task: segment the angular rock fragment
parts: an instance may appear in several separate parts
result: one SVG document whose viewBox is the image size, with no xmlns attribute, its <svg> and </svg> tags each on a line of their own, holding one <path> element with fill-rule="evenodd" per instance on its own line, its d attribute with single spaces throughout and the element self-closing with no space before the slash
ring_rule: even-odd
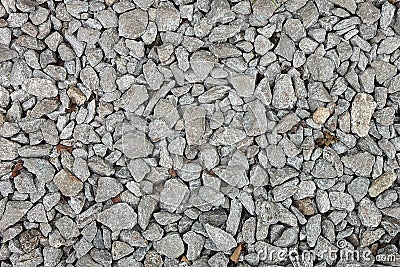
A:
<svg viewBox="0 0 400 267">
<path fill-rule="evenodd" d="M 129 11 L 124 13 L 120 15 L 119 20 L 119 36 L 122 36 L 130 39 L 134 39 L 144 34 L 146 30 L 148 22 L 148 13 L 140 9 L 134 9 L 136 10 Z"/>
<path fill-rule="evenodd" d="M 325 179 L 329 178 L 333 178 L 337 177 L 337 172 L 333 165 L 325 160 L 317 160 L 314 167 L 312 171 L 312 175 L 317 178 L 321 178 Z"/>
<path fill-rule="evenodd" d="M 213 136 L 212 137 L 213 142 L 214 142 L 219 145 L 232 145 L 241 141 L 245 139 L 246 135 L 244 131 L 239 129 L 228 127 L 221 127 L 221 128 L 214 132 Z"/>
<path fill-rule="evenodd" d="M 22 85 L 22 89 L 28 93 L 33 95 L 36 96 L 44 98 L 56 97 L 58 94 L 58 89 L 51 80 L 39 78 L 30 78 L 26 80 L 25 80 L 23 84 Z"/>
<path fill-rule="evenodd" d="M 33 204 L 28 201 L 8 201 L 6 205 L 4 212 L 4 214 L 2 211 L 2 216 L 0 222 L 0 230 L 4 231 L 4 230 L 13 225 L 17 223 L 28 211 L 33 205 Z"/>
<path fill-rule="evenodd" d="M 242 97 L 249 97 L 254 94 L 255 86 L 255 77 L 248 75 L 243 74 L 239 74 L 230 77 L 229 80 L 232 85 L 235 89 L 238 95 Z"/>
<path fill-rule="evenodd" d="M 160 194 L 160 206 L 167 210 L 168 211 L 173 212 L 179 207 L 186 196 L 189 192 L 187 186 L 177 179 L 170 179 L 166 181 L 166 182 L 163 189 Z"/>
<path fill-rule="evenodd" d="M 341 192 L 331 192 L 329 193 L 329 197 L 332 207 L 333 207 L 340 210 L 345 210 L 350 211 L 354 210 L 355 206 L 355 204 L 353 198 L 349 194 Z"/>
<path fill-rule="evenodd" d="M 144 133 L 143 133 L 139 131 L 125 133 L 121 139 L 121 147 L 122 151 L 128 158 L 133 159 L 145 157 L 152 153 L 153 149 L 153 145 L 147 138 Z"/>
<path fill-rule="evenodd" d="M 0 137 L 0 160 L 12 160 L 18 157 L 18 150 L 20 147 L 21 146 L 17 143 L 9 140 L 2 137 Z"/>
<path fill-rule="evenodd" d="M 348 168 L 349 168 L 357 174 L 363 176 L 368 176 L 372 172 L 372 168 L 374 164 L 375 158 L 374 156 L 367 152 L 364 152 L 360 153 L 343 156 L 341 159 L 344 165 Z"/>
<path fill-rule="evenodd" d="M 67 239 L 71 239 L 76 237 L 79 236 L 79 230 L 76 223 L 70 218 L 68 216 L 64 216 L 60 218 L 55 222 L 55 225 L 58 230 L 63 237 Z"/>
<path fill-rule="evenodd" d="M 111 198 L 116 196 L 123 191 L 123 187 L 122 186 L 115 178 L 107 177 L 100 177 L 98 181 L 95 200 L 96 202 L 100 202 L 105 201 Z"/>
<path fill-rule="evenodd" d="M 161 239 L 161 240 L 154 242 L 154 249 L 162 255 L 164 255 L 169 258 L 173 259 L 177 258 L 183 254 L 185 250 L 184 244 L 179 234 L 177 233 L 171 233 L 173 234 L 168 234 Z"/>
<path fill-rule="evenodd" d="M 380 11 L 372 2 L 363 2 L 365 3 L 360 3 L 358 6 L 357 15 L 361 18 L 362 22 L 368 25 L 370 25 L 375 22 L 379 20 L 380 16 L 381 16 Z"/>
<path fill-rule="evenodd" d="M 293 86 L 291 78 L 289 75 L 281 74 L 278 78 L 275 83 L 275 86 L 272 91 L 272 104 L 275 108 L 280 109 L 289 109 L 293 108 L 297 100 Z"/>
<path fill-rule="evenodd" d="M 217 250 L 219 251 L 226 252 L 233 248 L 237 245 L 235 240 L 233 236 L 230 234 L 219 228 L 213 226 L 209 224 L 205 224 L 204 226 L 207 233 L 209 237 L 213 242 L 215 245 Z"/>
<path fill-rule="evenodd" d="M 204 80 L 209 74 L 214 67 L 216 61 L 212 53 L 207 51 L 198 51 L 194 53 L 193 53 L 191 57 L 190 58 L 190 65 L 194 73 L 199 80 Z"/>
<path fill-rule="evenodd" d="M 200 106 L 196 107 L 190 107 L 186 109 L 184 114 L 183 117 L 185 125 L 185 128 L 186 138 L 189 145 L 198 145 L 202 139 L 205 131 L 205 119 L 206 111 Z"/>
<path fill-rule="evenodd" d="M 126 203 L 117 203 L 108 208 L 101 212 L 97 216 L 97 221 L 105 225 L 110 228 L 114 232 L 118 232 L 124 229 L 130 230 L 136 225 L 137 221 L 137 215 L 132 207 Z"/>
<path fill-rule="evenodd" d="M 316 81 L 325 82 L 329 81 L 333 76 L 335 68 L 333 61 L 325 57 L 315 56 L 317 55 L 311 55 L 307 60 L 306 66 L 308 67 L 312 78 Z"/>
<path fill-rule="evenodd" d="M 138 107 L 143 103 L 148 100 L 149 96 L 147 92 L 146 87 L 143 85 L 132 85 L 122 96 L 119 103 L 120 103 L 121 107 L 130 112 L 135 112 Z"/>
<path fill-rule="evenodd" d="M 179 11 L 175 8 L 171 2 L 167 1 L 166 2 L 162 2 L 157 9 L 156 14 L 156 22 L 158 30 L 162 32 L 167 31 L 175 31 L 179 26 L 180 20 L 180 16 Z"/>
<path fill-rule="evenodd" d="M 362 224 L 366 227 L 375 227 L 379 226 L 380 223 L 382 218 L 382 214 L 371 200 L 367 198 L 365 198 L 360 201 L 358 209 L 358 214 Z"/>
<path fill-rule="evenodd" d="M 60 190 L 63 195 L 68 196 L 76 196 L 83 188 L 83 183 L 71 173 L 64 169 L 60 171 L 54 176 L 53 180 L 58 189 Z"/>
<path fill-rule="evenodd" d="M 390 188 L 397 178 L 397 175 L 393 172 L 388 172 L 383 174 L 374 180 L 371 184 L 368 190 L 368 194 L 372 197 L 376 197 L 389 188 Z"/>
<path fill-rule="evenodd" d="M 351 109 L 351 128 L 352 132 L 357 134 L 358 136 L 363 137 L 367 136 L 370 128 L 370 122 L 373 114 L 376 107 L 376 103 L 373 98 L 373 97 L 367 94 L 363 93 L 358 93 L 354 98 Z"/>
<path fill-rule="evenodd" d="M 330 112 L 328 108 L 322 107 L 318 107 L 314 113 L 313 116 L 313 121 L 316 123 L 320 124 L 324 124 L 330 115 Z"/>
</svg>

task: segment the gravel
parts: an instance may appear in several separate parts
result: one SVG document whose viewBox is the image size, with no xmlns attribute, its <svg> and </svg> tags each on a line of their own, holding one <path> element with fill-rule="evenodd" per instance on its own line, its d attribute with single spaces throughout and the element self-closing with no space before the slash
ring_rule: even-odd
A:
<svg viewBox="0 0 400 267">
<path fill-rule="evenodd" d="M 0 267 L 23 266 L 135 266 L 345 266 L 398 266 L 400 262 L 399 240 L 400 226 L 399 166 L 400 140 L 399 108 L 400 102 L 400 25 L 398 1 L 336 0 L 251 0 L 173 0 L 125 0 L 71 1 L 0 1 Z M 375 256 L 350 262 L 340 252 L 335 259 L 324 252 L 338 249 L 342 252 L 365 252 Z M 301 261 L 282 252 L 314 253 L 320 257 Z"/>
</svg>

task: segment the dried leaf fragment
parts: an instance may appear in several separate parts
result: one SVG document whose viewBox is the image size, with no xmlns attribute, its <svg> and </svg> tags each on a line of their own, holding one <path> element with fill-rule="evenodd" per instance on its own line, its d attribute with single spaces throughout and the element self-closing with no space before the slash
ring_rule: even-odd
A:
<svg viewBox="0 0 400 267">
<path fill-rule="evenodd" d="M 304 127 L 302 128 L 307 128 L 307 125 L 305 121 L 303 120 L 302 120 L 299 122 L 291 128 L 290 132 L 291 134 L 295 134 L 300 126 Z"/>
<path fill-rule="evenodd" d="M 56 147 L 58 153 L 61 153 L 63 151 L 69 151 L 67 152 L 72 153 L 73 149 L 71 146 L 67 146 L 62 144 L 57 144 Z"/>
<path fill-rule="evenodd" d="M 230 260 L 235 263 L 238 263 L 240 255 L 244 250 L 245 246 L 245 243 L 244 242 L 240 242 L 240 244 L 239 242 L 236 248 L 230 257 Z"/>
<path fill-rule="evenodd" d="M 189 264 L 190 262 L 184 254 L 181 258 L 181 262 L 184 262 Z"/>
<path fill-rule="evenodd" d="M 68 203 L 68 202 L 71 198 L 68 196 L 66 196 L 61 193 L 60 194 L 60 202 L 64 204 Z"/>
<path fill-rule="evenodd" d="M 214 177 L 218 177 L 217 176 L 214 172 L 215 171 L 210 170 L 206 170 L 206 172 L 209 176 L 210 175 Z"/>
<path fill-rule="evenodd" d="M 23 165 L 24 161 L 23 163 L 23 160 L 19 159 L 15 165 L 14 166 L 12 170 L 12 177 L 15 177 L 19 175 L 21 170 L 24 168 Z"/>
<path fill-rule="evenodd" d="M 315 211 L 312 200 L 310 198 L 306 198 L 304 199 L 298 200 L 294 202 L 294 206 L 301 212 L 305 215 L 311 215 L 315 214 Z"/>
<path fill-rule="evenodd" d="M 322 138 L 318 138 L 316 141 L 316 143 L 319 147 L 324 148 L 322 147 L 327 147 L 339 141 L 339 140 L 336 136 L 332 135 L 329 131 L 324 131 L 324 137 Z"/>
<path fill-rule="evenodd" d="M 176 177 L 178 176 L 176 171 L 172 168 L 171 167 L 168 171 L 168 172 L 171 176 L 175 178 Z"/>
<path fill-rule="evenodd" d="M 71 104 L 73 105 L 69 105 L 71 106 L 65 110 L 66 113 L 70 113 L 78 111 L 76 110 L 78 109 L 76 104 Z"/>
<path fill-rule="evenodd" d="M 116 195 L 118 196 L 114 197 L 111 199 L 114 204 L 117 203 L 123 202 L 122 201 L 122 200 L 120 196 L 121 195 Z"/>
</svg>

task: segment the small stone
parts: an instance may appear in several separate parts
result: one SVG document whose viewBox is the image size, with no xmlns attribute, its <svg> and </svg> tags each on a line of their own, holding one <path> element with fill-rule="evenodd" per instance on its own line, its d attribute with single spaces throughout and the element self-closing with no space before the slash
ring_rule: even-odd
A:
<svg viewBox="0 0 400 267">
<path fill-rule="evenodd" d="M 174 31 L 179 27 L 180 21 L 180 15 L 179 11 L 175 8 L 171 2 L 167 1 L 168 2 L 162 2 L 157 9 L 156 14 L 156 22 L 158 30 L 158 31 L 163 32 L 170 31 Z"/>
<path fill-rule="evenodd" d="M 233 236 L 230 234 L 219 228 L 213 226 L 209 224 L 205 224 L 204 226 L 209 237 L 213 242 L 216 246 L 217 251 L 227 252 L 231 250 L 233 248 L 237 246 L 237 244 Z"/>
<path fill-rule="evenodd" d="M 124 242 L 118 241 L 114 241 L 112 245 L 111 251 L 113 260 L 118 260 L 132 253 L 135 250 L 130 245 Z"/>
<path fill-rule="evenodd" d="M 0 107 L 6 108 L 9 103 L 10 101 L 10 94 L 8 90 L 1 86 L 0 87 Z"/>
<path fill-rule="evenodd" d="M 396 109 L 393 107 L 386 107 L 382 109 L 377 111 L 374 113 L 374 117 L 375 117 L 377 122 L 382 125 L 387 126 L 393 125 L 394 122 Z M 400 41 L 399 42 L 400 44 Z"/>
<path fill-rule="evenodd" d="M 368 25 L 370 25 L 379 20 L 381 15 L 380 12 L 380 11 L 372 2 L 366 1 L 368 2 L 363 2 L 358 5 L 357 15 L 361 18 L 362 22 Z"/>
<path fill-rule="evenodd" d="M 375 227 L 379 226 L 380 223 L 382 218 L 382 215 L 378 208 L 376 207 L 374 202 L 367 198 L 365 198 L 360 201 L 358 208 L 358 215 L 360 219 L 363 226 L 368 227 Z"/>
<path fill-rule="evenodd" d="M 400 38 L 396 36 L 392 37 L 387 37 L 384 39 L 383 39 L 378 48 L 377 53 L 380 54 L 391 54 L 395 51 L 400 47 Z"/>
<path fill-rule="evenodd" d="M 334 191 L 336 192 L 331 192 L 329 193 L 329 197 L 332 207 L 341 210 L 345 210 L 350 211 L 354 210 L 355 207 L 355 203 L 353 199 L 349 194 L 341 192 L 338 192 Z"/>
<path fill-rule="evenodd" d="M 37 78 L 29 78 L 23 83 L 22 88 L 26 92 L 35 96 L 46 98 L 55 97 L 58 95 L 58 89 L 54 84 L 53 82 L 47 79 Z"/>
<path fill-rule="evenodd" d="M 148 195 L 146 195 L 141 198 L 137 209 L 138 211 L 138 222 L 139 226 L 143 229 L 146 229 L 149 223 L 154 211 L 157 207 L 158 201 L 154 196 Z"/>
<path fill-rule="evenodd" d="M 289 18 L 285 23 L 283 26 L 283 29 L 285 32 L 293 41 L 298 42 L 303 38 L 306 37 L 306 32 L 302 23 L 300 19 L 295 19 Z"/>
<path fill-rule="evenodd" d="M 24 173 L 19 174 L 18 176 L 14 178 L 14 184 L 17 191 L 24 194 L 31 193 L 33 193 L 37 191 L 33 178 L 33 175 L 24 172 Z"/>
<path fill-rule="evenodd" d="M 131 132 L 124 134 L 121 140 L 122 151 L 128 158 L 133 159 L 144 157 L 146 157 L 152 153 L 153 149 L 153 145 L 147 138 L 145 134 L 139 131 L 134 131 L 136 132 Z"/>
<path fill-rule="evenodd" d="M 213 256 L 209 258 L 208 262 L 209 266 L 214 267 L 224 267 L 228 266 L 229 260 L 229 258 L 222 252 L 217 252 L 217 253 L 213 255 Z"/>
<path fill-rule="evenodd" d="M 170 212 L 174 212 L 181 204 L 186 195 L 190 192 L 186 185 L 177 179 L 170 179 L 165 182 L 164 187 L 160 194 L 160 206 Z"/>
<path fill-rule="evenodd" d="M 109 208 L 101 212 L 97 216 L 97 221 L 105 225 L 110 228 L 114 232 L 118 232 L 124 229 L 130 230 L 136 225 L 137 221 L 137 215 L 132 207 L 126 203 L 116 203 Z"/>
<path fill-rule="evenodd" d="M 296 200 L 294 203 L 294 204 L 298 210 L 299 209 L 304 215 L 314 215 L 315 213 L 315 211 L 312 200 L 309 198 L 304 198 L 306 199 Z"/>
<path fill-rule="evenodd" d="M 194 107 L 188 107 L 185 111 L 183 117 L 185 125 L 185 127 L 186 139 L 189 145 L 198 145 L 201 140 L 202 140 L 205 130 L 205 118 L 206 112 L 204 108 L 200 106 Z"/>
<path fill-rule="evenodd" d="M 286 34 L 282 34 L 276 47 L 274 51 L 276 53 L 275 54 L 279 55 L 288 60 L 291 61 L 293 60 L 294 53 L 296 52 L 296 48 L 295 44 Z"/>
<path fill-rule="evenodd" d="M 367 193 L 370 183 L 369 179 L 362 177 L 356 177 L 348 186 L 348 191 L 353 197 L 356 202 L 359 202 Z"/>
<path fill-rule="evenodd" d="M 149 96 L 146 87 L 143 85 L 138 85 L 134 84 L 122 95 L 120 100 L 118 101 L 117 99 L 119 105 L 124 109 L 129 112 L 135 112 L 141 104 L 148 100 Z"/>
<path fill-rule="evenodd" d="M 397 67 L 394 65 L 388 62 L 380 60 L 374 60 L 371 64 L 372 68 L 375 70 L 376 74 L 376 79 L 378 82 L 378 83 L 382 84 L 386 81 L 392 79 L 397 73 Z"/>
<path fill-rule="evenodd" d="M 360 246 L 363 247 L 367 247 L 371 245 L 377 241 L 381 239 L 381 237 L 385 234 L 385 230 L 380 228 L 379 229 L 373 230 L 366 230 L 366 231 L 362 233 L 362 236 L 360 242 Z"/>
<path fill-rule="evenodd" d="M 355 0 L 332 0 L 332 4 L 333 3 L 336 5 L 344 8 L 351 12 L 353 14 L 355 13 L 357 8 L 357 4 Z"/>
<path fill-rule="evenodd" d="M 290 76 L 286 74 L 279 75 L 275 83 L 275 87 L 273 89 L 272 93 L 273 97 L 272 100 L 272 104 L 275 108 L 280 109 L 289 109 L 293 108 L 297 100 L 297 99 L 293 86 L 292 81 Z"/>
<path fill-rule="evenodd" d="M 298 242 L 299 232 L 298 228 L 294 227 L 286 229 L 285 229 L 280 237 L 273 243 L 275 246 L 282 247 L 287 248 L 285 247 L 290 247 L 294 245 Z"/>
<path fill-rule="evenodd" d="M 268 51 L 272 49 L 274 45 L 269 41 L 269 39 L 262 35 L 258 35 L 255 40 L 254 43 L 254 49 L 257 54 L 261 55 L 261 56 L 266 54 Z"/>
<path fill-rule="evenodd" d="M 18 157 L 18 150 L 21 146 L 17 143 L 6 139 L 1 137 L 0 138 L 0 160 L 12 160 Z"/>
<path fill-rule="evenodd" d="M 172 234 L 168 234 L 158 241 L 155 241 L 153 245 L 155 250 L 159 253 L 166 256 L 167 257 L 173 259 L 180 257 L 185 251 L 184 243 L 183 242 L 179 234 L 177 233 L 170 233 Z"/>
<path fill-rule="evenodd" d="M 144 263 L 144 266 L 155 267 L 159 267 L 163 266 L 163 260 L 162 256 L 155 251 L 153 250 L 147 251 Z"/>
<path fill-rule="evenodd" d="M 352 127 L 351 128 L 352 132 L 357 134 L 358 136 L 363 137 L 367 136 L 370 128 L 370 121 L 375 109 L 377 105 L 372 96 L 364 93 L 360 93 L 355 96 L 352 104 L 351 113 L 351 123 Z"/>
<path fill-rule="evenodd" d="M 237 143 L 241 141 L 246 138 L 246 133 L 242 130 L 230 127 L 221 127 L 215 131 L 212 137 L 212 141 L 218 145 L 229 146 Z"/>
<path fill-rule="evenodd" d="M 0 230 L 3 231 L 8 228 L 8 227 L 16 224 L 28 211 L 33 205 L 33 204 L 27 201 L 8 201 L 5 208 L 4 212 L 2 212 L 2 216 L 0 222 Z"/>
<path fill-rule="evenodd" d="M 310 247 L 315 247 L 317 240 L 321 233 L 321 217 L 320 213 L 309 218 L 307 223 L 305 227 L 306 228 L 307 236 L 307 242 Z"/>
<path fill-rule="evenodd" d="M 124 13 L 120 15 L 119 20 L 119 36 L 122 36 L 130 39 L 134 39 L 139 37 L 145 33 L 147 27 L 148 21 L 148 15 L 146 11 L 139 9 L 135 9 L 135 10 L 127 12 Z"/>
<path fill-rule="evenodd" d="M 386 190 L 391 187 L 394 182 L 396 181 L 397 177 L 396 173 L 392 172 L 388 172 L 383 174 L 373 181 L 370 186 L 368 190 L 369 195 L 372 197 L 376 197 Z"/>
<path fill-rule="evenodd" d="M 328 194 L 326 191 L 318 190 L 317 189 L 316 198 L 316 202 L 318 209 L 321 213 L 325 213 L 328 211 L 329 211 L 331 204 L 330 206 L 330 202 Z"/>
<path fill-rule="evenodd" d="M 57 228 L 62 236 L 66 239 L 71 239 L 80 235 L 79 230 L 77 225 L 71 218 L 67 216 L 64 216 L 60 218 L 55 222 L 56 229 Z"/>
<path fill-rule="evenodd" d="M 318 107 L 314 113 L 313 116 L 313 121 L 316 123 L 320 124 L 324 124 L 330 115 L 330 110 L 328 108 L 324 107 Z"/>
<path fill-rule="evenodd" d="M 189 231 L 183 235 L 183 239 L 184 241 L 188 246 L 186 257 L 190 260 L 194 260 L 198 258 L 199 257 L 204 246 L 205 239 L 203 236 L 192 231 Z"/>
<path fill-rule="evenodd" d="M 314 167 L 312 171 L 312 175 L 317 178 L 325 179 L 329 178 L 333 178 L 337 177 L 337 172 L 333 165 L 327 161 L 325 160 L 319 159 L 321 160 L 317 160 Z"/>
<path fill-rule="evenodd" d="M 80 239 L 80 240 L 73 245 L 74 250 L 75 249 L 77 259 L 78 258 L 80 258 L 87 254 L 93 247 L 93 244 L 85 239 L 83 238 Z"/>
<path fill-rule="evenodd" d="M 60 190 L 63 195 L 68 196 L 76 196 L 83 188 L 83 183 L 71 173 L 64 169 L 60 171 L 55 175 L 53 180 L 58 189 Z"/>
<path fill-rule="evenodd" d="M 229 80 L 232 85 L 235 89 L 238 95 L 242 97 L 249 97 L 254 94 L 255 86 L 255 77 L 253 76 L 243 74 L 239 74 L 230 77 Z"/>
<path fill-rule="evenodd" d="M 369 153 L 367 152 L 364 152 L 360 153 L 343 156 L 341 159 L 345 167 L 349 168 L 354 172 L 359 175 L 364 176 L 368 176 L 371 174 L 373 166 L 375 161 L 375 157 Z"/>
<path fill-rule="evenodd" d="M 62 250 L 60 249 L 48 246 L 46 246 L 43 248 L 44 266 L 56 266 L 59 262 L 63 254 Z"/>
<path fill-rule="evenodd" d="M 96 202 L 102 202 L 107 200 L 118 195 L 119 194 L 123 191 L 123 187 L 122 184 L 117 181 L 117 179 L 109 177 L 99 177 L 98 182 L 95 199 Z"/>
<path fill-rule="evenodd" d="M 204 80 L 209 74 L 214 67 L 216 60 L 212 53 L 207 51 L 195 51 L 190 58 L 190 65 L 194 73 L 199 80 Z"/>
<path fill-rule="evenodd" d="M 141 9 L 146 10 L 153 4 L 154 0 L 133 0 L 134 3 L 141 8 Z"/>
<path fill-rule="evenodd" d="M 307 66 L 310 72 L 312 78 L 316 81 L 326 82 L 330 80 L 333 76 L 333 73 L 335 69 L 335 65 L 332 60 L 329 59 L 324 57 L 313 55 L 307 59 L 306 67 Z"/>
<path fill-rule="evenodd" d="M 139 182 L 143 180 L 146 175 L 146 174 L 150 172 L 150 167 L 142 160 L 144 159 L 133 159 L 132 161 L 131 159 L 127 165 L 127 166 L 132 176 L 136 182 Z"/>
<path fill-rule="evenodd" d="M 276 145 L 272 145 L 272 144 L 266 148 L 266 152 L 268 159 L 272 166 L 276 167 L 277 168 L 282 168 L 285 166 L 286 162 L 286 157 L 283 149 L 280 144 Z"/>
<path fill-rule="evenodd" d="M 88 166 L 90 170 L 91 171 L 102 176 L 110 176 L 114 174 L 115 172 L 114 168 L 110 162 L 98 156 L 94 156 L 90 158 L 88 162 Z"/>
<path fill-rule="evenodd" d="M 164 81 L 164 77 L 158 69 L 156 64 L 155 64 L 153 60 L 149 60 L 146 64 L 143 65 L 143 73 L 147 82 L 152 90 L 159 90 Z"/>
<path fill-rule="evenodd" d="M 81 90 L 74 86 L 72 86 L 67 90 L 67 94 L 70 98 L 72 102 L 79 106 L 83 105 L 86 101 L 86 97 L 85 94 L 83 94 Z"/>
</svg>

